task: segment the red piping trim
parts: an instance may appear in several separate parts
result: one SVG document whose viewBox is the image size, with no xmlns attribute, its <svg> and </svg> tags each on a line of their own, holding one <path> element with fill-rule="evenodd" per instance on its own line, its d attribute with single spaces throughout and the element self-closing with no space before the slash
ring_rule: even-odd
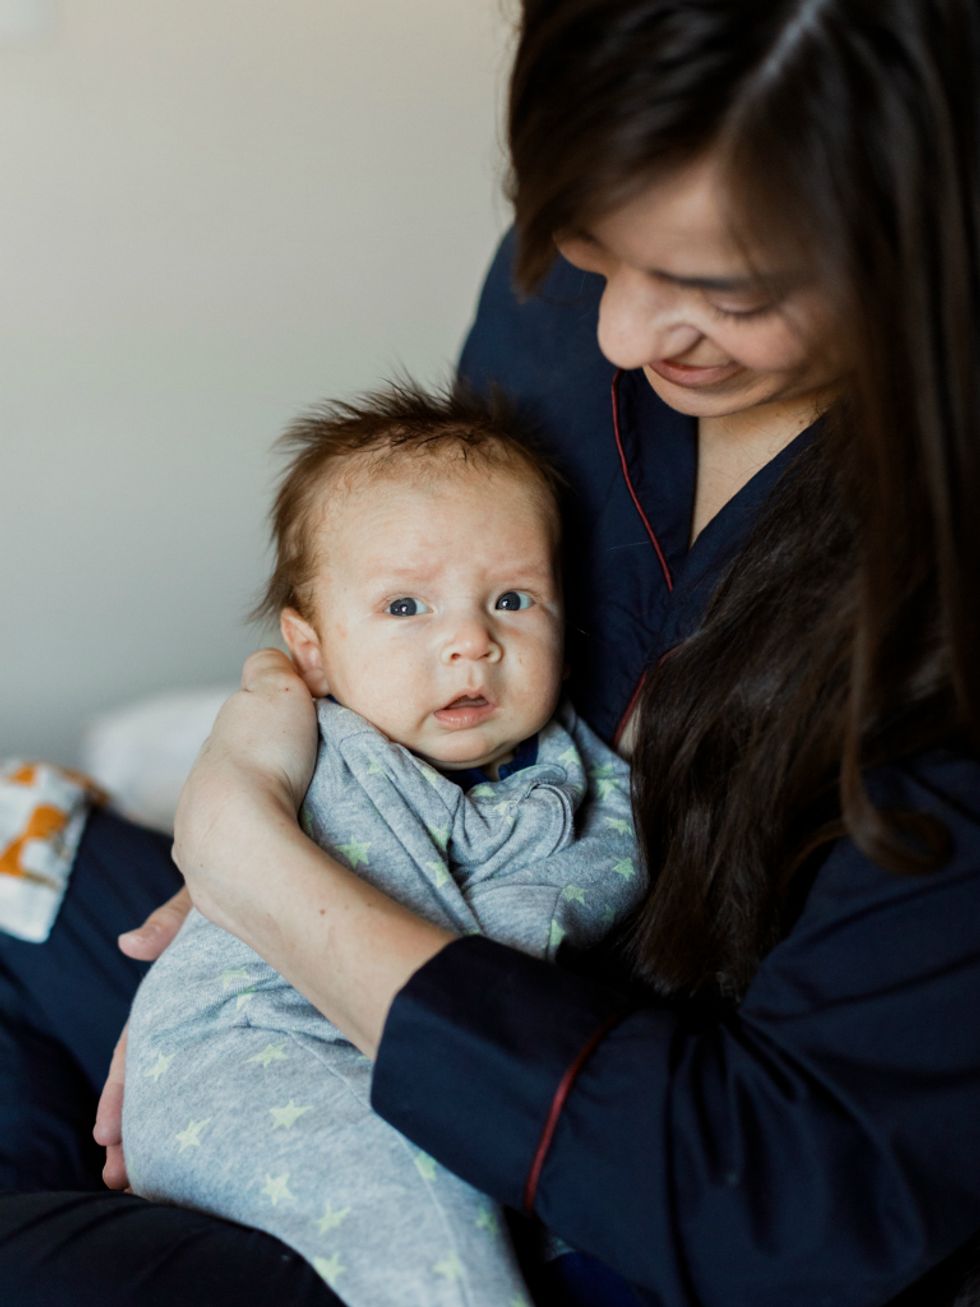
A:
<svg viewBox="0 0 980 1307">
<path fill-rule="evenodd" d="M 622 1012 L 617 1012 L 611 1016 L 594 1032 L 565 1072 L 556 1090 L 528 1176 L 524 1192 L 524 1211 L 532 1216 L 542 1170 L 553 1140 L 559 1119 L 573 1085 L 586 1062 L 602 1039 L 614 1025 L 622 1019 Z"/>
<path fill-rule="evenodd" d="M 673 589 L 672 577 L 661 546 L 644 511 L 631 480 L 620 431 L 618 388 L 623 369 L 618 369 L 613 376 L 611 389 L 612 401 L 612 411 L 614 434 L 622 471 L 629 493 L 656 553 L 669 591 Z"/>
</svg>

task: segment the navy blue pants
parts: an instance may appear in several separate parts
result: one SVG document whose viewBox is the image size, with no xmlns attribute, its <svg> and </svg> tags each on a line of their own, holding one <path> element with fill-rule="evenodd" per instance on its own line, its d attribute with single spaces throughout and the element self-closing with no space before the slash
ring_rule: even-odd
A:
<svg viewBox="0 0 980 1307">
<path fill-rule="evenodd" d="M 101 1181 L 102 1152 L 91 1138 L 95 1108 L 113 1049 L 145 965 L 124 957 L 116 948 L 115 936 L 135 925 L 180 887 L 180 878 L 169 857 L 170 839 L 97 811 L 88 824 L 61 912 L 48 941 L 39 947 L 0 934 L 0 1298 L 19 1307 L 128 1307 L 137 1301 L 145 1307 L 183 1302 L 228 1307 L 283 1301 L 295 1307 L 329 1307 L 340 1302 L 306 1262 L 272 1236 L 200 1214 L 105 1191 Z"/>
</svg>

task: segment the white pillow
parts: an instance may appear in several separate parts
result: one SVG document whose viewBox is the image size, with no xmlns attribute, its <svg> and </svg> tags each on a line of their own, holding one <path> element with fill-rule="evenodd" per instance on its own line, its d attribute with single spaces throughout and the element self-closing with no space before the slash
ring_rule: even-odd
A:
<svg viewBox="0 0 980 1307">
<path fill-rule="evenodd" d="M 148 697 L 99 715 L 88 724 L 82 742 L 81 767 L 110 793 L 113 808 L 134 820 L 161 830 L 172 830 L 173 818 L 181 786 L 224 701 L 235 691 L 236 685 L 189 690 L 177 690 Z"/>
</svg>

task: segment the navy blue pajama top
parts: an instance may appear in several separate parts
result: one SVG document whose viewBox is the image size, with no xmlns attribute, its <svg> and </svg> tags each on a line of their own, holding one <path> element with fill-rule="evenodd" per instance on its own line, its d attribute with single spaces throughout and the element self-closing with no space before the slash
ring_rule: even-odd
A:
<svg viewBox="0 0 980 1307">
<path fill-rule="evenodd" d="M 940 815 L 953 840 L 949 862 L 932 876 L 899 877 L 879 869 L 845 839 L 830 847 L 795 926 L 764 960 L 737 1011 L 709 1018 L 687 1006 L 630 1001 L 586 970 L 551 966 L 480 937 L 456 940 L 416 973 L 392 1003 L 376 1065 L 372 1102 L 381 1115 L 453 1170 L 506 1205 L 528 1212 L 637 1287 L 637 1301 L 669 1307 L 869 1307 L 896 1295 L 980 1228 L 980 761 L 938 751 L 869 777 L 876 799 Z M 558 261 L 539 295 L 519 302 L 511 290 L 512 238 L 506 239 L 491 268 L 460 368 L 480 388 L 496 380 L 536 415 L 546 444 L 573 484 L 567 529 L 567 597 L 573 702 L 604 738 L 614 740 L 648 665 L 698 626 L 709 594 L 767 497 L 813 432 L 805 433 L 777 456 L 715 517 L 688 550 L 696 471 L 695 422 L 665 407 L 638 372 L 619 375 L 598 353 L 595 336 L 600 280 Z"/>
</svg>

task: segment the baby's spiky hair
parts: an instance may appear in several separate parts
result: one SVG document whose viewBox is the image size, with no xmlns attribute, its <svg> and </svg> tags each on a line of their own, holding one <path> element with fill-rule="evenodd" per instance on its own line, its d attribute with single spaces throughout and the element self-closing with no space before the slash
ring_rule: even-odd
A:
<svg viewBox="0 0 980 1307">
<path fill-rule="evenodd" d="M 499 390 L 484 398 L 459 382 L 437 391 L 428 391 L 404 378 L 349 401 L 324 401 L 294 422 L 276 444 L 289 456 L 270 514 L 271 535 L 275 556 L 273 571 L 259 601 L 249 615 L 251 620 L 277 622 L 283 607 L 293 607 L 305 616 L 312 616 L 311 588 L 319 562 L 312 544 L 312 531 L 321 519 L 323 487 L 336 476 L 338 493 L 361 479 L 388 474 L 401 462 L 411 463 L 415 475 L 436 472 L 439 476 L 476 468 L 516 472 L 540 488 L 543 509 L 553 517 L 557 537 L 560 529 L 559 506 L 566 482 L 536 447 L 534 430 Z"/>
</svg>

